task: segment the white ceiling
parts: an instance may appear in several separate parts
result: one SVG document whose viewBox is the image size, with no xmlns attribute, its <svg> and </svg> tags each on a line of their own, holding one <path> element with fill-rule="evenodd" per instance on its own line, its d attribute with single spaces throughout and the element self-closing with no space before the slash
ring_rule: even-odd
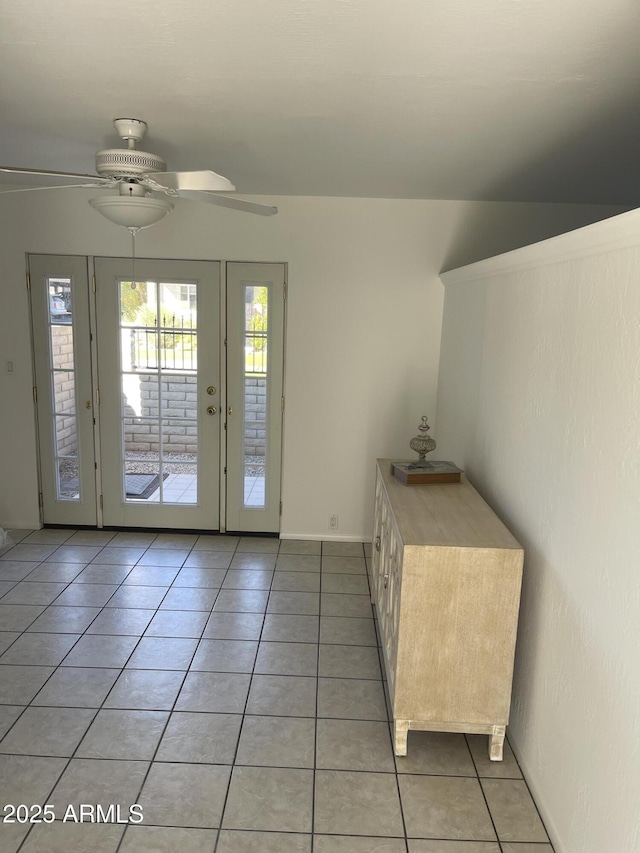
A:
<svg viewBox="0 0 640 853">
<path fill-rule="evenodd" d="M 110 123 L 114 117 L 138 117 L 149 123 L 149 133 L 141 147 L 167 158 L 169 169 L 212 169 L 230 178 L 241 193 L 640 204 L 640 2 L 634 0 L 297 0 L 27 0 L 21 3 L 3 2 L 0 12 L 0 165 L 92 172 L 95 149 L 120 145 Z"/>
</svg>

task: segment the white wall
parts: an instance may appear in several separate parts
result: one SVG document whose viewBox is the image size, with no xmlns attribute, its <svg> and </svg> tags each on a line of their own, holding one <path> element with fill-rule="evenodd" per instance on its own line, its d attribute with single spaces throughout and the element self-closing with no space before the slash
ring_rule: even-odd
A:
<svg viewBox="0 0 640 853">
<path fill-rule="evenodd" d="M 443 289 L 437 273 L 453 258 L 478 258 L 483 243 L 503 250 L 619 212 L 617 208 L 552 205 L 484 204 L 457 202 L 279 197 L 271 200 L 281 207 L 278 216 L 267 219 L 182 201 L 170 217 L 137 237 L 137 256 L 289 262 L 289 288 L 282 532 L 289 536 L 328 536 L 328 515 L 339 513 L 339 537 L 364 538 L 370 537 L 374 459 L 380 455 L 403 455 L 423 413 L 434 417 Z M 25 253 L 129 256 L 129 234 L 100 217 L 85 201 L 97 191 L 65 190 L 0 196 L 0 526 L 27 527 L 38 525 L 36 447 L 34 435 L 27 294 L 24 285 Z M 6 360 L 13 360 L 17 369 L 11 377 L 5 371 Z"/>
<path fill-rule="evenodd" d="M 510 735 L 559 853 L 630 853 L 640 850 L 640 365 L 640 212 L 633 212 L 443 276 L 446 287 L 438 398 L 438 442 L 445 456 L 457 462 L 525 547 L 525 564 Z"/>
</svg>

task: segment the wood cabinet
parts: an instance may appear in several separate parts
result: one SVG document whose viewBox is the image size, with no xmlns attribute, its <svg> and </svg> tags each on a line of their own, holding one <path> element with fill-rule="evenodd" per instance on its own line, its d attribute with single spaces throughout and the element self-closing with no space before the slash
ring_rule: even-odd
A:
<svg viewBox="0 0 640 853">
<path fill-rule="evenodd" d="M 509 712 L 524 550 L 464 476 L 460 484 L 403 485 L 391 475 L 391 459 L 380 459 L 377 466 L 373 554 L 370 567 L 370 581 L 394 727 L 395 754 L 406 755 L 409 729 L 489 734 L 489 757 L 501 761 Z"/>
</svg>

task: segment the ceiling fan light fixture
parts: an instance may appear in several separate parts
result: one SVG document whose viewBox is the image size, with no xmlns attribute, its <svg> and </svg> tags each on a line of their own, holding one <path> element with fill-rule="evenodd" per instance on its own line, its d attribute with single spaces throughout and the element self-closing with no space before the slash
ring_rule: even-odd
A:
<svg viewBox="0 0 640 853">
<path fill-rule="evenodd" d="M 173 210 L 174 206 L 169 200 L 145 196 L 118 196 L 97 197 L 90 199 L 89 204 L 96 210 L 112 222 L 133 232 L 152 226 Z"/>
</svg>

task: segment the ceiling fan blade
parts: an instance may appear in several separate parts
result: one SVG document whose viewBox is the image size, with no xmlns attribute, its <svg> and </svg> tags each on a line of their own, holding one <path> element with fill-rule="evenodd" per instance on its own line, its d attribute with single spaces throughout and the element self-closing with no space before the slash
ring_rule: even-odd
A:
<svg viewBox="0 0 640 853">
<path fill-rule="evenodd" d="M 71 188 L 106 188 L 110 186 L 109 182 L 99 182 L 94 183 L 72 184 L 67 184 L 51 186 L 42 186 L 24 187 L 13 189 L 0 189 L 0 194 L 20 193 L 47 190 L 55 190 Z"/>
<path fill-rule="evenodd" d="M 173 190 L 202 191 L 234 191 L 235 187 L 228 179 L 210 170 L 203 170 L 199 171 L 169 172 L 154 172 L 148 173 L 143 177 L 163 188 Z"/>
<path fill-rule="evenodd" d="M 193 200 L 230 208 L 245 212 L 256 214 L 264 216 L 269 216 L 277 214 L 278 210 L 277 206 L 270 206 L 248 201 L 233 197 L 206 192 L 184 191 L 179 191 L 179 197 L 186 198 Z"/>
<path fill-rule="evenodd" d="M 96 175 L 77 173 L 73 173 L 48 170 L 28 169 L 9 167 L 0 167 L 0 173 L 6 173 L 14 175 L 45 176 L 59 178 L 85 179 L 94 183 L 94 185 L 100 182 L 100 178 Z"/>
</svg>

